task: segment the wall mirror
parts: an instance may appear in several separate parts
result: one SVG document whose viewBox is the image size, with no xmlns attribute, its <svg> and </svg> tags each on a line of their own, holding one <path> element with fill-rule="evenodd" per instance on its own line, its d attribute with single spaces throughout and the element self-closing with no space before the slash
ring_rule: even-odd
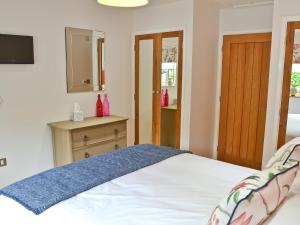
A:
<svg viewBox="0 0 300 225">
<path fill-rule="evenodd" d="M 105 86 L 105 33 L 100 31 L 67 27 L 66 28 L 66 46 L 67 68 L 67 87 L 68 93 L 81 92 L 87 92 L 104 90 Z"/>
</svg>

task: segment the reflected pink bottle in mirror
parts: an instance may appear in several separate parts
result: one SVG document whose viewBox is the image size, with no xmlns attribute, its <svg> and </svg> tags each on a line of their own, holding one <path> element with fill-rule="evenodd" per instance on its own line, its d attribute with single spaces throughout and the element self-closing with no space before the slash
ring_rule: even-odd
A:
<svg viewBox="0 0 300 225">
<path fill-rule="evenodd" d="M 169 106 L 169 100 L 168 89 L 166 89 L 164 95 L 164 106 L 167 107 Z"/>
</svg>

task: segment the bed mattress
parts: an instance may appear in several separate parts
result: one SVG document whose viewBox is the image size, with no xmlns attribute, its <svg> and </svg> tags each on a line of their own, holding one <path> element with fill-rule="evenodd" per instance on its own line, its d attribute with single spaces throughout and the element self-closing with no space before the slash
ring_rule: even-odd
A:
<svg viewBox="0 0 300 225">
<path fill-rule="evenodd" d="M 101 185 L 54 206 L 38 216 L 27 210 L 17 203 L 10 199 L 0 195 L 0 201 L 1 223 L 8 225 L 48 225 L 58 224 L 87 225 L 191 225 L 206 225 L 211 212 L 231 189 L 235 185 L 241 180 L 257 171 L 189 154 L 183 154 L 168 159 L 157 164 L 142 169 Z M 296 194 L 289 199 L 292 205 L 300 202 L 300 197 Z M 286 219 L 287 215 L 283 213 L 280 220 L 285 220 L 282 224 L 299 225 L 299 223 L 286 223 Z M 268 222 L 268 225 L 280 225 L 272 221 L 280 221 L 274 218 Z M 296 220 L 290 219 L 292 222 Z"/>
</svg>

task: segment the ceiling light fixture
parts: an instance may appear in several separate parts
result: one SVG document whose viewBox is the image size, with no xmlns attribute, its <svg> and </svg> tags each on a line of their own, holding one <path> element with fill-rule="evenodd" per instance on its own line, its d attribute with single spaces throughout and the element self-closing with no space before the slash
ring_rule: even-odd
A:
<svg viewBox="0 0 300 225">
<path fill-rule="evenodd" d="M 98 3 L 103 5 L 115 7 L 138 7 L 147 5 L 149 2 L 149 0 L 97 0 Z"/>
</svg>

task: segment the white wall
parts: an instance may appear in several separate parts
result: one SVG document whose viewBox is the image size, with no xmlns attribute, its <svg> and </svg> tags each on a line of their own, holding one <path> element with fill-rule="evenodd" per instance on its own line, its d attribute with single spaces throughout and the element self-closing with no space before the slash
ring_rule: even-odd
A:
<svg viewBox="0 0 300 225">
<path fill-rule="evenodd" d="M 295 38 L 294 42 L 295 44 L 299 44 L 300 42 L 300 31 L 298 30 L 296 30 L 295 33 Z"/>
<path fill-rule="evenodd" d="M 217 86 L 215 103 L 216 111 L 215 109 L 214 142 L 213 146 L 214 152 L 213 157 L 216 158 L 217 156 L 217 152 L 219 129 L 220 103 L 219 98 L 221 94 L 222 62 L 222 54 L 223 36 L 233 34 L 241 34 L 263 32 L 272 32 L 273 10 L 274 5 L 267 5 L 263 6 L 259 6 L 240 8 L 225 8 L 220 10 L 219 24 L 220 22 L 219 31 L 218 58 L 218 65 L 217 80 L 216 84 Z"/>
<path fill-rule="evenodd" d="M 289 114 L 300 114 L 300 98 L 296 97 L 290 97 L 289 104 Z"/>
<path fill-rule="evenodd" d="M 285 40 L 286 33 L 287 21 L 300 21 L 300 0 L 275 0 L 274 3 L 273 26 L 272 49 L 270 70 L 269 91 L 268 102 L 267 115 L 266 128 L 264 150 L 264 165 L 277 149 L 277 145 L 279 122 L 279 115 L 281 96 L 282 90 L 283 70 L 284 62 Z"/>
<path fill-rule="evenodd" d="M 35 47 L 35 65 L 0 65 L 0 94 L 5 102 L 0 105 L 0 157 L 8 157 L 8 166 L 0 169 L 0 187 L 53 166 L 51 137 L 50 130 L 47 126 L 48 122 L 70 119 L 69 118 L 74 102 L 79 102 L 87 117 L 95 114 L 96 93 L 67 94 L 66 85 L 65 33 L 66 26 L 106 31 L 107 90 L 110 100 L 112 113 L 132 117 L 130 104 L 132 96 L 131 69 L 131 61 L 130 57 L 131 47 L 131 11 L 122 9 L 105 8 L 100 6 L 93 0 L 67 0 L 61 1 L 57 0 L 49 1 L 29 0 L 25 1 L 11 0 L 1 0 L 0 15 L 0 21 L 1 33 L 33 35 Z M 131 145 L 133 140 L 132 133 L 132 127 L 130 127 L 129 138 Z"/>
<path fill-rule="evenodd" d="M 184 30 L 184 45 L 183 68 L 182 112 L 181 135 L 181 148 L 185 149 L 189 148 L 190 115 L 190 103 L 191 87 L 192 65 L 192 50 L 193 42 L 192 44 L 193 35 L 193 0 L 183 0 L 177 2 L 155 6 L 137 9 L 134 13 L 133 20 L 133 27 L 134 35 L 138 34 L 153 33 L 169 31 Z"/>
<path fill-rule="evenodd" d="M 219 32 L 223 33 L 250 32 L 266 31 L 271 31 L 272 27 L 273 15 L 273 5 L 267 5 L 263 6 L 248 7 L 240 8 L 225 8 L 220 10 L 220 23 Z"/>
<path fill-rule="evenodd" d="M 193 26 L 194 30 L 193 37 L 193 68 L 191 101 L 190 148 L 194 153 L 205 156 L 211 157 L 213 152 L 214 117 L 215 109 L 214 101 L 216 93 L 217 55 L 218 38 L 219 12 L 218 6 L 215 1 L 207 0 L 203 1 L 194 1 L 194 22 Z"/>
</svg>

